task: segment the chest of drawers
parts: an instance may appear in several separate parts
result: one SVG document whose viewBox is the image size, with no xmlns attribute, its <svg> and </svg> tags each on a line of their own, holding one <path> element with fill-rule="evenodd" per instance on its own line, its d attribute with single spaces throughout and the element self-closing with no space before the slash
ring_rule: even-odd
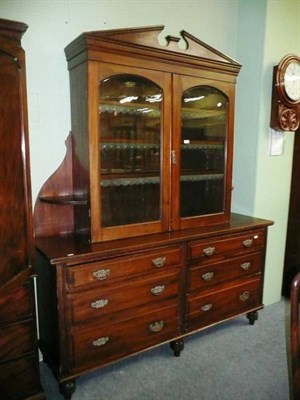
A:
<svg viewBox="0 0 300 400">
<path fill-rule="evenodd" d="M 263 307 L 262 294 L 267 228 L 271 221 L 233 215 L 230 225 L 189 230 L 167 234 L 159 234 L 129 239 L 96 244 L 78 242 L 73 236 L 37 238 L 38 262 L 38 292 L 40 335 L 40 346 L 45 359 L 58 379 L 61 391 L 67 400 L 75 390 L 75 379 L 81 374 L 166 342 L 170 343 L 175 355 L 179 356 L 182 349 L 184 336 L 242 314 L 246 314 L 252 325 L 257 317 L 257 311 Z"/>
<path fill-rule="evenodd" d="M 100 358 L 103 364 L 167 340 L 179 334 L 179 296 L 182 291 L 180 287 L 181 283 L 182 248 L 178 246 L 171 246 L 128 256 L 115 257 L 110 260 L 89 263 L 82 265 L 66 267 L 69 283 L 66 288 L 66 322 L 71 333 L 69 345 L 70 363 L 67 367 L 73 372 L 85 369 L 87 365 L 97 366 Z"/>
<path fill-rule="evenodd" d="M 188 242 L 188 249 L 189 279 L 187 293 L 187 329 L 194 329 L 214 323 L 218 321 L 246 311 L 250 308 L 259 307 L 262 301 L 262 279 L 265 236 L 265 231 L 261 229 L 248 232 L 226 236 L 219 239 L 199 240 Z M 255 313 L 249 314 L 250 322 L 253 324 L 257 316 Z"/>
<path fill-rule="evenodd" d="M 23 279 L 20 284 L 1 292 L 0 303 L 0 362 L 1 374 L 0 385 L 2 394 L 6 400 L 25 399 L 44 399 L 45 397 L 41 389 L 38 365 L 36 327 L 33 280 L 28 275 L 27 279 Z M 17 381 L 19 384 L 12 384 Z"/>
</svg>

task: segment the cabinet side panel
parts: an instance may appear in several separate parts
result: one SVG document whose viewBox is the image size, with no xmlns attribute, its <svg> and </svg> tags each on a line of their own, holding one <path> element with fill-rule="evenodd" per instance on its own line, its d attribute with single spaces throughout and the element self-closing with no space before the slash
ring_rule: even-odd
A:
<svg viewBox="0 0 300 400">
<path fill-rule="evenodd" d="M 24 187 L 24 175 L 22 155 L 21 151 L 22 145 L 22 137 L 23 127 L 21 118 L 22 114 L 21 100 L 20 67 L 18 58 L 4 52 L 0 48 L 0 85 L 1 89 L 0 104 L 0 155 L 1 159 L 0 178 L 1 185 L 0 198 L 0 284 L 3 285 L 28 266 L 27 245 L 26 203 Z M 20 102 L 15 100 L 20 98 Z"/>
<path fill-rule="evenodd" d="M 37 277 L 37 294 L 39 318 L 40 347 L 43 353 L 44 359 L 56 370 L 58 369 L 59 361 L 59 342 L 58 319 L 58 313 L 56 291 L 56 272 L 55 267 L 50 264 L 47 258 L 43 256 L 40 252 L 37 252 L 36 259 L 36 264 L 38 276 Z"/>
<path fill-rule="evenodd" d="M 73 191 L 74 195 L 83 198 L 89 197 L 90 188 L 89 153 L 89 142 L 87 120 L 88 122 L 87 97 L 87 68 L 86 63 L 83 63 L 70 70 L 70 82 L 71 104 L 71 121 L 73 141 Z M 89 206 L 79 206 L 74 208 L 74 215 L 75 231 L 78 233 L 86 233 L 90 231 L 89 226 Z"/>
</svg>

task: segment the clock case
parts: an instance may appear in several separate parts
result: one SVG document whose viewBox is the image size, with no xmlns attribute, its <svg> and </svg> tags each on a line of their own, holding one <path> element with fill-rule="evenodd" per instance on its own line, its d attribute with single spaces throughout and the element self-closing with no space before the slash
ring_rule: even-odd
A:
<svg viewBox="0 0 300 400">
<path fill-rule="evenodd" d="M 289 63 L 293 61 L 300 61 L 299 57 L 293 54 L 288 54 L 282 58 L 279 64 L 273 68 L 272 100 L 271 107 L 270 127 L 277 131 L 291 131 L 293 132 L 298 130 L 300 123 L 300 100 L 293 100 L 288 97 L 285 90 L 284 81 L 284 74 Z"/>
</svg>

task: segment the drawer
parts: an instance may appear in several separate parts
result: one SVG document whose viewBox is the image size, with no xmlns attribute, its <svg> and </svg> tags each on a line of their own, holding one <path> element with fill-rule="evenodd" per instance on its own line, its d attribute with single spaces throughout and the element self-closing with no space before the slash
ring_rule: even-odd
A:
<svg viewBox="0 0 300 400">
<path fill-rule="evenodd" d="M 33 354 L 27 357 L 1 364 L 0 384 L 1 392 L 1 399 L 9 400 L 24 399 L 34 399 L 37 392 L 41 390 L 38 361 L 36 354 Z M 43 398 L 37 394 L 37 399 Z"/>
<path fill-rule="evenodd" d="M 8 321 L 12 321 L 21 318 L 27 317 L 31 315 L 33 311 L 33 291 L 32 282 L 30 281 L 21 286 L 15 288 L 8 294 L 6 296 L 0 297 L 0 323 Z"/>
<path fill-rule="evenodd" d="M 128 283 L 118 284 L 118 283 L 99 289 L 95 289 L 83 292 L 68 295 L 70 303 L 71 319 L 72 323 L 77 323 L 106 315 L 108 320 L 132 317 L 137 311 L 132 308 L 146 305 L 147 310 L 159 307 L 162 301 L 171 300 L 171 304 L 178 304 L 179 288 L 179 272 L 175 270 L 171 273 L 161 273 L 157 276 L 143 277 L 128 280 Z M 112 313 L 123 311 L 122 315 L 118 312 L 118 317 Z"/>
<path fill-rule="evenodd" d="M 94 365 L 100 366 L 129 355 L 152 346 L 172 339 L 180 334 L 179 329 L 179 312 L 177 306 L 173 306 L 133 319 L 116 324 L 103 326 L 100 322 L 98 326 L 94 323 L 89 325 L 90 329 L 80 329 L 76 328 L 71 331 L 71 358 L 72 370 L 83 370 Z"/>
<path fill-rule="evenodd" d="M 0 327 L 0 360 L 1 362 L 18 357 L 30 352 L 33 352 L 35 348 L 35 326 L 32 320 L 22 322 Z"/>
<path fill-rule="evenodd" d="M 206 294 L 202 296 L 188 296 L 188 320 L 189 322 L 188 329 L 191 330 L 206 326 L 218 322 L 220 322 L 225 319 L 251 310 L 261 306 L 261 280 L 257 277 L 256 279 L 248 280 L 246 283 L 216 292 L 210 294 Z"/>
<path fill-rule="evenodd" d="M 218 238 L 213 238 L 206 240 L 193 241 L 188 244 L 188 252 L 189 260 L 200 260 L 203 262 L 209 262 L 214 259 L 223 258 L 229 254 L 250 251 L 256 251 L 264 246 L 265 238 L 264 230 L 258 230 L 242 234 Z"/>
<path fill-rule="evenodd" d="M 167 269 L 171 267 L 181 265 L 182 263 L 182 248 L 178 246 L 176 247 L 170 247 L 162 248 L 129 256 L 121 257 L 103 261 L 87 263 L 74 266 L 68 267 L 67 272 L 67 277 L 68 287 L 71 292 L 74 289 L 93 284 L 97 285 L 102 284 L 116 278 L 128 278 L 135 274 L 145 273 L 149 272 L 153 273 Z"/>
<path fill-rule="evenodd" d="M 213 286 L 228 281 L 239 278 L 241 278 L 260 273 L 261 272 L 262 254 L 260 253 L 248 254 L 241 257 L 237 257 L 219 262 L 208 264 L 210 265 L 200 266 L 196 265 L 191 268 L 189 274 L 189 291 L 193 291 L 199 289 L 211 288 Z"/>
</svg>

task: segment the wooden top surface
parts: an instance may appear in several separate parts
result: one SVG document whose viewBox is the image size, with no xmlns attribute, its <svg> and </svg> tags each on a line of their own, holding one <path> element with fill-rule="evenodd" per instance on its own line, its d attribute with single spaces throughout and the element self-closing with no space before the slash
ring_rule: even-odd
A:
<svg viewBox="0 0 300 400">
<path fill-rule="evenodd" d="M 98 243 L 91 243 L 81 237 L 72 235 L 45 237 L 37 237 L 35 240 L 37 249 L 49 259 L 52 264 L 62 263 L 73 264 L 92 261 L 96 258 L 98 260 L 109 257 L 117 256 L 124 252 L 136 252 L 145 250 L 150 246 L 157 246 L 175 245 L 187 240 L 193 240 L 209 238 L 213 235 L 232 234 L 237 233 L 243 230 L 250 230 L 262 228 L 272 225 L 273 221 L 252 217 L 236 214 L 232 214 L 231 222 L 223 224 L 176 231 L 135 237 L 126 239 L 121 239 Z"/>
</svg>

